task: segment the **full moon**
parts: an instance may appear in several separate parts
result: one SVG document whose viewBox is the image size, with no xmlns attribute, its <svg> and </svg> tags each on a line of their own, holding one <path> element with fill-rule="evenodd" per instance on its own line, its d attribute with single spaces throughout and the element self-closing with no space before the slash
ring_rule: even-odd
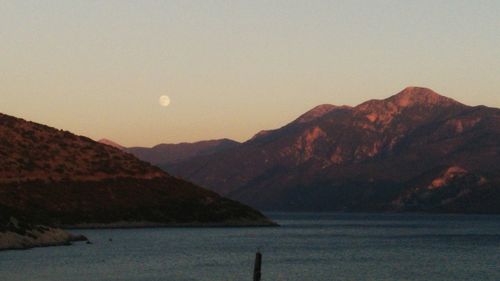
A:
<svg viewBox="0 0 500 281">
<path fill-rule="evenodd" d="M 160 96 L 159 100 L 159 104 L 163 107 L 165 107 L 169 106 L 170 102 L 170 98 L 168 96 L 164 95 L 163 95 L 161 96 Z"/>
</svg>

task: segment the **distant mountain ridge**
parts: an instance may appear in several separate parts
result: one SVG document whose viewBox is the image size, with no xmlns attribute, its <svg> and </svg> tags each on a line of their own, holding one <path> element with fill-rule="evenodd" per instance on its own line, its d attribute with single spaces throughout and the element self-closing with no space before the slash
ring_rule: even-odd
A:
<svg viewBox="0 0 500 281">
<path fill-rule="evenodd" d="M 166 144 L 160 144 L 151 148 L 145 147 L 136 147 L 124 148 L 122 149 L 134 155 L 141 160 L 146 161 L 155 165 L 165 165 L 177 163 L 198 156 L 207 155 L 229 149 L 239 145 L 241 143 L 228 139 L 221 139 L 217 140 L 211 140 L 192 143 Z"/>
<path fill-rule="evenodd" d="M 125 147 L 115 142 L 108 139 L 103 138 L 103 139 L 98 140 L 99 143 L 105 144 L 116 148 L 121 150 L 125 149 Z"/>
<path fill-rule="evenodd" d="M 371 100 L 354 107 L 344 106 L 322 105 L 313 109 L 282 128 L 262 132 L 243 144 L 208 156 L 198 156 L 179 163 L 162 166 L 168 171 L 225 195 L 264 210 L 321 211 L 409 211 L 487 213 L 500 213 L 500 170 L 496 167 L 500 161 L 500 110 L 483 106 L 470 107 L 422 87 L 408 87 L 395 95 L 383 100 Z"/>
</svg>

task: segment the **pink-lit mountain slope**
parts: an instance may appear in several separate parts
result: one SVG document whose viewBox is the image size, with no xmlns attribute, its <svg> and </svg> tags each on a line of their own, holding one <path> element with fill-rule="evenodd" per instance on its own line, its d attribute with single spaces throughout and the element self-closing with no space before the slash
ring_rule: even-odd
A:
<svg viewBox="0 0 500 281">
<path fill-rule="evenodd" d="M 280 129 L 261 132 L 249 141 L 230 149 L 207 156 L 199 156 L 180 163 L 161 166 L 166 170 L 222 194 L 264 210 L 323 211 L 417 211 L 473 213 L 500 213 L 500 109 L 483 106 L 470 107 L 440 95 L 429 89 L 416 87 L 408 87 L 395 95 L 383 100 L 371 100 L 354 107 L 321 105 Z"/>
</svg>

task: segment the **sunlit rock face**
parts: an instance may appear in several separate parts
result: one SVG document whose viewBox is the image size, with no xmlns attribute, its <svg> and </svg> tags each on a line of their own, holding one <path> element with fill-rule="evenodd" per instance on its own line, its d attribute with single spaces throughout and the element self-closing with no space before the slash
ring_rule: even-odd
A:
<svg viewBox="0 0 500 281">
<path fill-rule="evenodd" d="M 462 176 L 467 174 L 467 171 L 460 167 L 454 166 L 449 168 L 441 175 L 438 178 L 434 179 L 428 187 L 428 189 L 438 189 L 444 187 L 448 185 L 455 179 Z"/>
<path fill-rule="evenodd" d="M 494 202 L 497 201 L 500 195 L 498 186 L 498 182 L 493 184 L 487 179 L 477 173 L 470 172 L 458 166 L 452 166 L 445 169 L 427 184 L 423 181 L 407 191 L 396 199 L 393 203 L 394 208 L 402 208 L 407 211 L 455 212 L 466 213 L 498 213 L 498 204 Z"/>
<path fill-rule="evenodd" d="M 368 101 L 355 107 L 326 105 L 318 106 L 284 127 L 262 133 L 230 151 L 217 153 L 207 157 L 196 157 L 178 164 L 163 166 L 168 172 L 182 176 L 218 192 L 265 210 L 325 210 L 332 211 L 345 210 L 368 211 L 389 210 L 393 211 L 418 210 L 419 206 L 409 206 L 409 201 L 401 200 L 413 190 L 442 185 L 439 179 L 451 167 L 459 167 L 471 175 L 482 179 L 486 183 L 479 188 L 475 188 L 477 181 L 452 181 L 459 185 L 471 185 L 472 193 L 462 193 L 464 203 L 467 196 L 479 196 L 475 192 L 498 192 L 494 188 L 500 180 L 500 172 L 494 163 L 500 163 L 500 109 L 481 107 L 470 107 L 422 87 L 409 87 L 386 99 Z M 446 188 L 440 191 L 444 197 L 424 209 L 433 210 L 460 212 L 459 208 L 445 208 L 440 205 L 456 204 L 446 200 Z M 498 207 L 482 207 L 478 204 L 464 209 L 468 212 L 498 212 Z M 449 175 L 460 175 L 459 171 L 452 168 Z M 486 198 L 482 201 L 493 200 Z"/>
</svg>

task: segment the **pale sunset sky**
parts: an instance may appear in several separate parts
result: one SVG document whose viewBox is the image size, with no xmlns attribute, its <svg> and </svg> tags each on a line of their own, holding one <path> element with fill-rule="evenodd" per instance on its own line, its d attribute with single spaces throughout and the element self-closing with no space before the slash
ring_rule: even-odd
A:
<svg viewBox="0 0 500 281">
<path fill-rule="evenodd" d="M 389 97 L 407 86 L 423 86 L 467 104 L 500 107 L 500 0 L 364 1 L 255 1 L 123 1 L 34 1 L 0 0 L 0 112 L 66 130 L 95 139 L 108 138 L 126 146 L 150 146 L 160 143 L 188 142 L 228 137 L 242 142 L 261 130 L 281 127 L 318 104 L 355 105 L 369 99 Z M 159 98 L 163 95 L 171 97 L 168 107 L 159 106 Z"/>
</svg>

